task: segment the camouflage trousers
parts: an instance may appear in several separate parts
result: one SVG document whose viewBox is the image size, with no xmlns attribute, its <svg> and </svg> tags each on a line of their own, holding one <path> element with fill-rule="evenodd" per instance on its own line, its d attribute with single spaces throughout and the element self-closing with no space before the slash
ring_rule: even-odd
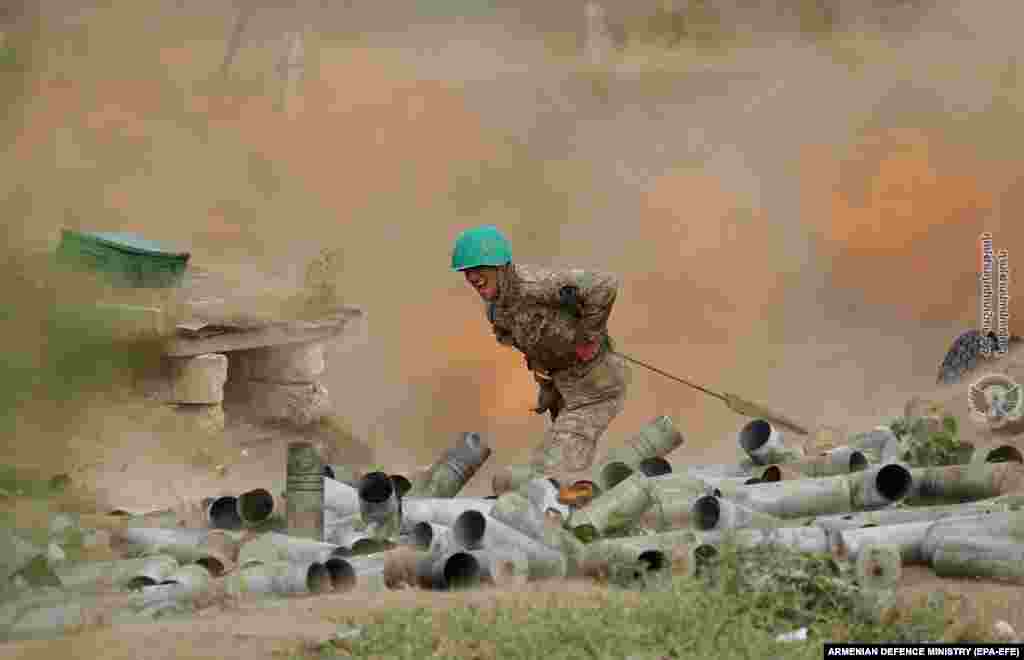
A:
<svg viewBox="0 0 1024 660">
<path fill-rule="evenodd" d="M 565 485 L 581 480 L 588 480 L 600 439 L 615 417 L 622 413 L 630 374 L 628 366 L 617 355 L 605 354 L 582 375 L 568 373 L 555 375 L 555 385 L 565 402 L 563 409 L 546 430 L 543 441 L 533 450 L 530 462 L 534 472 L 553 478 Z"/>
<path fill-rule="evenodd" d="M 593 464 L 599 440 L 612 421 L 623 409 L 623 396 L 611 400 L 589 404 L 579 408 L 564 410 L 546 431 L 543 442 L 534 448 L 530 463 L 535 473 L 553 478 L 565 486 L 579 480 L 590 480 L 589 471 Z"/>
</svg>

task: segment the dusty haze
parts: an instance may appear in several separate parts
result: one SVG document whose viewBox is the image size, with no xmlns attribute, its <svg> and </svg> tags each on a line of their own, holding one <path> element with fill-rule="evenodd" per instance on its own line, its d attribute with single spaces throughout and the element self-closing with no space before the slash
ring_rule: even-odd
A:
<svg viewBox="0 0 1024 660">
<path fill-rule="evenodd" d="M 1019 113 L 1022 98 L 1014 64 L 1021 42 L 1011 29 L 1024 14 L 1010 3 L 985 3 L 984 14 L 957 3 L 939 3 L 911 29 L 868 37 L 851 33 L 828 45 L 812 46 L 795 38 L 722 52 L 628 50 L 618 74 L 591 77 L 556 48 L 573 35 L 551 35 L 513 12 L 493 14 L 505 27 L 485 23 L 409 25 L 400 18 L 312 4 L 301 110 L 290 120 L 273 109 L 277 39 L 295 15 L 272 7 L 257 12 L 234 68 L 230 102 L 213 94 L 233 15 L 227 6 L 189 2 L 120 3 L 75 14 L 63 4 L 45 2 L 20 115 L 12 112 L 5 163 L 5 221 L 24 250 L 52 250 L 61 227 L 134 232 L 192 250 L 195 265 L 251 278 L 254 287 L 270 275 L 297 284 L 307 261 L 323 248 L 341 248 L 345 266 L 338 283 L 346 301 L 367 310 L 368 330 L 335 349 L 327 383 L 337 409 L 382 463 L 425 464 L 464 429 L 485 432 L 496 450 L 491 463 L 521 461 L 543 432 L 544 420 L 529 412 L 536 390 L 519 354 L 495 344 L 476 296 L 449 267 L 450 244 L 460 229 L 490 221 L 507 231 L 519 262 L 609 269 L 624 282 L 609 326 L 622 351 L 705 385 L 760 400 L 805 423 L 862 426 L 899 411 L 908 395 L 933 388 L 938 366 L 953 337 L 976 323 L 976 236 L 987 229 L 1015 262 L 1024 235 Z M 612 425 L 602 445 L 615 444 L 658 414 L 672 415 L 688 440 L 677 459 L 712 462 L 736 457 L 734 433 L 745 421 L 714 400 L 634 367 L 627 409 Z M 8 453 L 27 452 L 20 437 Z"/>
</svg>

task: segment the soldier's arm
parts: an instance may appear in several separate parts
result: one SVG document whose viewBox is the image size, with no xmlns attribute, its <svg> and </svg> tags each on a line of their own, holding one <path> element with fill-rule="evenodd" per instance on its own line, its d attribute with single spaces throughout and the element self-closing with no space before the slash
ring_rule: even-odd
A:
<svg viewBox="0 0 1024 660">
<path fill-rule="evenodd" d="M 523 289 L 524 294 L 541 303 L 557 306 L 564 304 L 567 297 L 571 298 L 574 291 L 581 323 L 581 340 L 588 342 L 598 341 L 606 331 L 606 325 L 617 296 L 620 283 L 616 275 L 602 271 L 576 269 L 560 270 L 530 269 L 523 279 L 524 284 Z"/>
</svg>

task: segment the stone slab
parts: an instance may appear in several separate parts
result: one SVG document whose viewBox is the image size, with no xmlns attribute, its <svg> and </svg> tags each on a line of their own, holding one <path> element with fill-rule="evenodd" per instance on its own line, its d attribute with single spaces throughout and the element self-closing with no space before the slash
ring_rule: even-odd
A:
<svg viewBox="0 0 1024 660">
<path fill-rule="evenodd" d="M 251 380 L 244 383 L 249 396 L 249 402 L 256 415 L 266 421 L 285 421 L 300 427 L 312 425 L 330 413 L 330 403 L 327 389 L 319 383 L 301 384 L 277 384 Z"/>
<path fill-rule="evenodd" d="M 210 353 L 184 358 L 171 358 L 171 403 L 182 404 L 219 404 L 223 402 L 224 395 L 223 390 L 228 374 L 228 359 L 225 354 Z"/>
<path fill-rule="evenodd" d="M 239 375 L 243 379 L 283 384 L 304 384 L 313 383 L 326 371 L 325 346 L 320 342 L 291 344 L 237 352 Z"/>
<path fill-rule="evenodd" d="M 296 344 L 328 342 L 343 334 L 350 325 L 365 318 L 364 312 L 357 307 L 343 307 L 329 317 L 315 321 L 222 321 L 214 323 L 201 320 L 180 323 L 176 326 L 174 336 L 165 343 L 164 354 L 173 357 L 185 357 L 211 353 L 220 353 Z"/>
</svg>

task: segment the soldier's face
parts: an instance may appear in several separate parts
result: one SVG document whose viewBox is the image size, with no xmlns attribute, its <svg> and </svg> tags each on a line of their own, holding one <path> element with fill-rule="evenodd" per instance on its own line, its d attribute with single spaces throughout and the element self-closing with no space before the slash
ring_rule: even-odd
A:
<svg viewBox="0 0 1024 660">
<path fill-rule="evenodd" d="M 483 300 L 490 301 L 494 299 L 497 295 L 497 269 L 490 266 L 467 269 L 464 273 L 467 282 L 473 287 Z"/>
</svg>

